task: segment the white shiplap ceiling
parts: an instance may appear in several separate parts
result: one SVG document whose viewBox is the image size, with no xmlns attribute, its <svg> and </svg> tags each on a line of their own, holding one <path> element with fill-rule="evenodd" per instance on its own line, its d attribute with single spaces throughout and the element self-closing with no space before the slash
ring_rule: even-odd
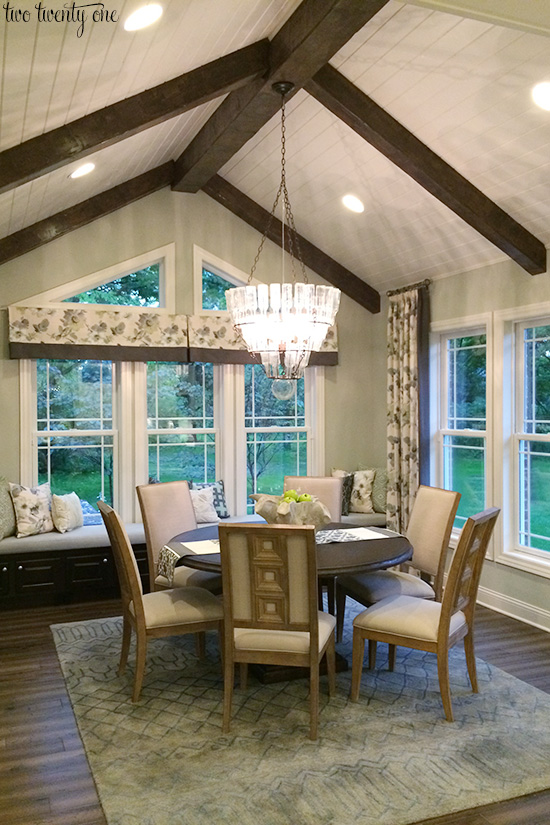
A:
<svg viewBox="0 0 550 825">
<path fill-rule="evenodd" d="M 393 0 L 332 59 L 330 63 L 545 244 L 550 245 L 550 113 L 537 108 L 530 99 L 531 86 L 550 77 L 550 42 L 547 36 L 512 25 L 505 26 L 425 7 L 436 4 L 401 3 Z M 439 277 L 505 258 L 504 254 L 472 229 L 302 90 L 288 103 L 288 184 L 298 232 L 379 291 L 428 277 Z M 168 0 L 160 23 L 148 29 L 129 35 L 120 25 L 87 23 L 82 38 L 75 36 L 76 24 L 3 24 L 2 79 L 0 109 L 0 151 L 169 79 L 266 36 L 272 37 L 298 5 L 297 0 Z M 97 171 L 75 182 L 67 178 L 73 167 L 65 167 L 0 196 L 0 238 L 179 156 L 220 101 L 214 101 L 92 155 Z M 268 210 L 271 206 L 279 178 L 279 117 L 272 118 L 220 171 L 221 175 Z M 361 215 L 346 211 L 339 201 L 349 191 L 361 197 L 366 207 Z M 137 4 L 129 0 L 118 5 L 122 17 Z"/>
</svg>

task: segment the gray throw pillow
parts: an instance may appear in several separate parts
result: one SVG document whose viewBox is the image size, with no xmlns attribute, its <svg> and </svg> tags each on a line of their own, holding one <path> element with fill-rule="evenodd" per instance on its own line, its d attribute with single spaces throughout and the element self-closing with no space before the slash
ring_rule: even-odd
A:
<svg viewBox="0 0 550 825">
<path fill-rule="evenodd" d="M 374 511 L 377 513 L 386 513 L 387 485 L 388 481 L 387 474 L 387 470 L 384 468 L 378 468 L 368 467 L 365 465 L 360 465 L 360 469 L 365 470 L 375 470 L 375 474 L 371 496 Z"/>
<path fill-rule="evenodd" d="M 0 539 L 14 535 L 16 531 L 16 521 L 15 512 L 9 490 L 9 483 L 4 477 L 0 476 Z"/>
<path fill-rule="evenodd" d="M 213 504 L 219 518 L 227 518 L 230 514 L 226 503 L 223 480 L 219 480 L 214 482 L 190 482 L 190 488 L 194 490 L 209 488 L 213 488 Z"/>
</svg>

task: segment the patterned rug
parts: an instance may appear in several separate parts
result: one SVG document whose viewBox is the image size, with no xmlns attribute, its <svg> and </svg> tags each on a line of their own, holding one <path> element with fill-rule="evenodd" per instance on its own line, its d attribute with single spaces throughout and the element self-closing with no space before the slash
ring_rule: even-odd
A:
<svg viewBox="0 0 550 825">
<path fill-rule="evenodd" d="M 122 678 L 117 676 L 122 620 L 115 618 L 52 626 L 55 643 L 87 755 L 109 825 L 399 825 L 528 793 L 550 787 L 550 696 L 479 660 L 480 694 L 471 694 L 461 647 L 451 653 L 451 680 L 455 723 L 445 722 L 439 694 L 435 656 L 400 648 L 394 674 L 385 669 L 384 646 L 380 646 L 377 672 L 364 672 L 360 702 L 348 703 L 350 672 L 337 674 L 337 695 L 329 703 L 323 678 L 318 742 L 308 739 L 307 679 L 265 686 L 250 676 L 247 692 L 235 689 L 232 733 L 221 735 L 222 683 L 216 635 L 208 634 L 206 660 L 197 661 L 193 637 L 160 639 L 150 642 L 145 680 L 140 703 L 130 703 L 132 666 Z M 351 663 L 350 637 L 339 648 Z"/>
</svg>

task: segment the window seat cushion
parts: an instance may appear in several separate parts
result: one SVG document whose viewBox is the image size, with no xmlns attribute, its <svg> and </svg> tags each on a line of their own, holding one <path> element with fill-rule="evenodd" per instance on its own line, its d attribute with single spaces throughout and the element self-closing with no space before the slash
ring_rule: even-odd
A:
<svg viewBox="0 0 550 825">
<path fill-rule="evenodd" d="M 367 526 L 386 527 L 386 513 L 361 513 L 353 512 L 346 516 L 342 515 L 340 521 L 343 523 L 356 526 Z"/>
<path fill-rule="evenodd" d="M 42 551 L 48 552 L 67 549 L 94 548 L 110 547 L 110 542 L 104 524 L 80 527 L 65 533 L 60 533 L 56 531 L 19 538 L 12 536 L 6 537 L 0 541 L 0 555 L 6 555 Z M 131 523 L 125 525 L 132 545 L 145 544 L 144 528 L 142 523 Z"/>
</svg>

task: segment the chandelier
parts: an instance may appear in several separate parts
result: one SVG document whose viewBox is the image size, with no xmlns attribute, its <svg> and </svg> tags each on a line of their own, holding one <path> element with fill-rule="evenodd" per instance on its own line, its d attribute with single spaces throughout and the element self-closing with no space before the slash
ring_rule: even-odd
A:
<svg viewBox="0 0 550 825">
<path fill-rule="evenodd" d="M 334 322 L 340 299 L 340 290 L 330 286 L 309 284 L 300 251 L 299 239 L 295 226 L 286 184 L 285 154 L 286 146 L 285 123 L 285 97 L 294 85 L 289 82 L 278 82 L 271 87 L 282 96 L 281 113 L 281 181 L 246 286 L 226 290 L 227 305 L 234 325 L 241 334 L 250 353 L 260 360 L 268 377 L 281 382 L 281 392 L 285 392 L 282 383 L 301 378 L 313 352 L 320 349 L 330 327 Z M 282 263 L 282 283 L 252 285 L 252 280 L 278 205 L 281 200 L 282 211 L 281 231 Z M 286 284 L 284 279 L 285 249 L 290 255 L 292 282 Z M 302 281 L 298 282 L 296 276 L 296 264 L 300 266 Z"/>
</svg>

